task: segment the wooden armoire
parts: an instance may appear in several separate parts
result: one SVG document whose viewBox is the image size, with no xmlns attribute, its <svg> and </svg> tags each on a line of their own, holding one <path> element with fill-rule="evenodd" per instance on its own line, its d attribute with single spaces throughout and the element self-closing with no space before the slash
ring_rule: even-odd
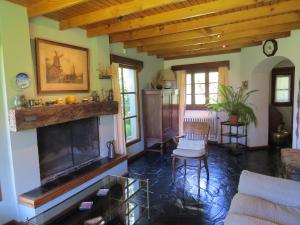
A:
<svg viewBox="0 0 300 225">
<path fill-rule="evenodd" d="M 178 135 L 179 123 L 179 116 L 178 112 L 179 108 L 179 95 L 177 89 L 165 89 L 161 90 L 143 90 L 143 108 L 144 130 L 144 134 L 145 150 L 159 151 L 163 155 L 163 147 L 164 143 L 168 142 L 173 138 Z M 158 149 L 148 148 L 152 144 L 160 144 Z"/>
</svg>

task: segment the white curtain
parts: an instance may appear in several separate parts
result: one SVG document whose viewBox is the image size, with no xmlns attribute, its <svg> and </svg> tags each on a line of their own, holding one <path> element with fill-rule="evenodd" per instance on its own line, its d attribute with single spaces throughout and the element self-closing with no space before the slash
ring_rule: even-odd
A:
<svg viewBox="0 0 300 225">
<path fill-rule="evenodd" d="M 178 71 L 176 72 L 177 82 L 177 87 L 179 90 L 179 135 L 183 135 L 183 124 L 185 115 L 186 99 L 186 72 L 184 71 Z"/>
<path fill-rule="evenodd" d="M 113 69 L 112 78 L 112 85 L 114 101 L 116 101 L 119 103 L 119 107 L 118 114 L 114 115 L 114 134 L 115 146 L 115 150 L 117 154 L 127 154 L 125 137 L 124 126 L 122 111 L 122 108 L 120 91 L 118 74 L 119 66 L 117 63 L 112 63 L 112 71 Z"/>
</svg>

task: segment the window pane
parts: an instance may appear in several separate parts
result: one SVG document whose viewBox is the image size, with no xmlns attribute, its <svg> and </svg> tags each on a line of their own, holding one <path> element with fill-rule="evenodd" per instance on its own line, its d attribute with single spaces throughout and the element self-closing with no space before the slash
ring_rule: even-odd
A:
<svg viewBox="0 0 300 225">
<path fill-rule="evenodd" d="M 201 94 L 205 93 L 205 84 L 195 84 L 195 94 Z"/>
<path fill-rule="evenodd" d="M 135 92 L 136 90 L 135 71 L 134 69 L 123 68 L 123 76 L 124 88 L 124 92 Z"/>
<path fill-rule="evenodd" d="M 217 83 L 218 82 L 218 78 L 219 74 L 218 72 L 209 72 L 209 81 L 210 83 L 215 82 Z"/>
<path fill-rule="evenodd" d="M 209 86 L 209 93 L 218 93 L 218 83 L 210 83 Z"/>
<path fill-rule="evenodd" d="M 192 96 L 190 95 L 186 95 L 186 104 L 188 105 L 192 104 Z"/>
<path fill-rule="evenodd" d="M 194 78 L 195 79 L 194 82 L 197 83 L 205 83 L 205 73 L 195 73 Z"/>
<path fill-rule="evenodd" d="M 138 122 L 137 117 L 132 117 L 134 118 L 125 119 L 125 123 L 126 137 L 126 142 L 129 142 L 138 138 Z"/>
<path fill-rule="evenodd" d="M 290 77 L 288 76 L 277 76 L 276 79 L 276 89 L 275 87 L 276 91 L 278 89 L 289 89 L 290 83 Z"/>
<path fill-rule="evenodd" d="M 216 103 L 217 102 L 218 94 L 209 94 L 209 103 Z"/>
<path fill-rule="evenodd" d="M 187 85 L 186 88 L 186 94 L 192 94 L 192 85 Z"/>
<path fill-rule="evenodd" d="M 133 116 L 137 114 L 136 109 L 136 94 L 124 94 L 124 108 L 125 116 L 123 117 L 126 117 Z"/>
<path fill-rule="evenodd" d="M 205 104 L 206 102 L 205 95 L 203 94 L 199 95 L 195 95 L 195 104 Z"/>
<path fill-rule="evenodd" d="M 290 101 L 290 97 L 289 95 L 290 91 L 288 90 L 276 90 L 275 93 L 275 102 L 288 102 Z"/>
<path fill-rule="evenodd" d="M 191 84 L 191 74 L 186 74 L 186 84 Z"/>
</svg>

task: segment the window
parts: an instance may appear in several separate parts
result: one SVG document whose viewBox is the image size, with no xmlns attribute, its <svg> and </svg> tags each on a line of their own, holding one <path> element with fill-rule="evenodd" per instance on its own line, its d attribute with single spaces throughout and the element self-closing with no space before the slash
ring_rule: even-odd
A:
<svg viewBox="0 0 300 225">
<path fill-rule="evenodd" d="M 211 70 L 204 70 L 202 71 L 193 71 L 187 72 L 186 77 L 186 105 L 187 109 L 201 109 L 205 108 L 205 104 L 209 103 L 213 103 L 217 101 L 218 95 L 218 88 L 219 74 L 217 71 Z"/>
<path fill-rule="evenodd" d="M 120 91 L 122 102 L 122 108 L 126 140 L 126 144 L 129 145 L 140 141 L 140 130 L 139 115 L 138 98 L 139 100 L 138 91 L 138 72 L 135 68 L 131 68 L 126 66 L 119 65 L 119 75 Z"/>
<path fill-rule="evenodd" d="M 273 105 L 286 106 L 292 105 L 293 99 L 293 94 L 294 74 L 294 69 L 293 67 L 287 68 L 289 67 L 285 68 L 276 68 L 272 70 L 272 101 Z"/>
</svg>

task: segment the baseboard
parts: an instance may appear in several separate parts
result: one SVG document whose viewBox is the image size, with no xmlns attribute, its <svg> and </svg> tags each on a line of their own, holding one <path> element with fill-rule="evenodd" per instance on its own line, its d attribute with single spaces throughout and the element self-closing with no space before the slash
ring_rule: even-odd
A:
<svg viewBox="0 0 300 225">
<path fill-rule="evenodd" d="M 128 161 L 130 163 L 141 157 L 145 154 L 146 151 L 144 150 L 142 151 L 137 153 L 133 155 L 129 156 Z"/>
<path fill-rule="evenodd" d="M 265 150 L 269 150 L 270 148 L 270 146 L 268 145 L 264 146 L 260 146 L 248 147 L 248 150 L 252 151 Z"/>
</svg>

